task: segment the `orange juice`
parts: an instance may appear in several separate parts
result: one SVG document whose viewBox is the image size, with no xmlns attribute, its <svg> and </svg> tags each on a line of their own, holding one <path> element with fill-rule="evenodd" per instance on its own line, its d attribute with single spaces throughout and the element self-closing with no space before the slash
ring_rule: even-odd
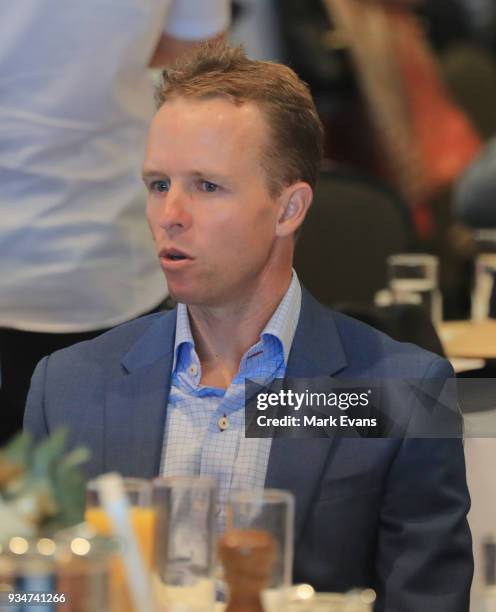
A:
<svg viewBox="0 0 496 612">
<path fill-rule="evenodd" d="M 133 528 L 145 561 L 151 570 L 153 563 L 153 557 L 154 535 L 156 514 L 154 509 L 150 507 L 131 507 L 131 523 Z M 110 519 L 102 508 L 98 507 L 91 507 L 86 510 L 85 520 L 94 527 L 98 533 L 107 536 L 112 535 L 112 529 Z"/>
<path fill-rule="evenodd" d="M 156 513 L 152 507 L 137 507 L 131 507 L 130 517 L 132 526 L 145 562 L 151 571 L 154 557 L 154 537 Z M 125 576 L 125 571 L 121 559 L 116 556 L 111 565 L 110 589 L 111 609 L 115 612 L 130 612 L 134 610 L 132 603 Z M 105 511 L 99 507 L 91 507 L 86 509 L 85 520 L 94 527 L 96 531 L 102 535 L 108 536 L 112 534 L 111 522 Z"/>
</svg>

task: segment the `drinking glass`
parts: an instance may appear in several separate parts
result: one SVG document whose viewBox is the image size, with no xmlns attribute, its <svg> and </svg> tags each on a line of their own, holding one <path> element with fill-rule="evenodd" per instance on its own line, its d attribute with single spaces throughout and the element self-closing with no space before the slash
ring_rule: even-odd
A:
<svg viewBox="0 0 496 612">
<path fill-rule="evenodd" d="M 262 601 L 265 609 L 269 612 L 278 608 L 286 603 L 288 594 L 292 579 L 293 551 L 294 516 L 294 497 L 290 492 L 276 489 L 253 489 L 249 490 L 240 490 L 232 493 L 228 502 L 226 514 L 226 532 L 231 529 L 242 530 L 259 530 L 268 532 L 274 541 L 276 554 L 267 590 L 262 593 Z"/>
<path fill-rule="evenodd" d="M 471 299 L 471 318 L 475 321 L 480 321 L 491 317 L 495 317 L 496 302 L 496 230 L 478 230 L 474 232 L 474 239 L 476 243 L 478 253 L 475 260 L 475 268 L 474 281 Z"/>
<path fill-rule="evenodd" d="M 387 258 L 389 285 L 395 303 L 417 303 L 422 306 L 432 321 L 436 325 L 442 322 L 442 297 L 438 287 L 438 270 L 439 262 L 436 256 L 425 254 L 414 254 L 407 253 L 392 255 Z"/>
<path fill-rule="evenodd" d="M 496 273 L 496 254 L 483 253 L 477 256 L 475 263 L 475 275 L 471 303 L 471 318 L 475 321 L 479 321 L 487 319 L 490 315 L 490 305 L 495 285 Z"/>
<path fill-rule="evenodd" d="M 155 512 L 152 503 L 152 486 L 151 481 L 139 478 L 124 478 L 123 486 L 130 506 L 130 518 L 142 555 L 147 566 L 151 569 L 154 563 Z M 116 554 L 112 562 L 110 585 L 112 608 L 115 612 L 133 611 L 134 607 L 127 582 L 125 569 L 120 558 Z M 86 505 L 85 520 L 99 533 L 105 536 L 112 535 L 112 525 L 110 519 L 101 505 L 97 481 L 89 481 L 86 490 Z"/>
<path fill-rule="evenodd" d="M 156 479 L 153 482 L 153 502 L 157 516 L 155 546 L 154 590 L 159 603 L 166 605 L 169 612 L 209 612 L 214 608 L 215 592 L 214 574 L 215 566 L 215 529 L 216 489 L 214 481 L 208 477 L 179 476 Z"/>
<path fill-rule="evenodd" d="M 131 521 L 143 556 L 148 566 L 152 568 L 153 562 L 155 519 L 155 514 L 152 504 L 152 486 L 151 481 L 139 478 L 124 478 L 123 484 L 131 510 Z M 90 481 L 87 485 L 85 520 L 95 528 L 97 532 L 109 536 L 112 532 L 112 526 L 109 518 L 100 504 L 98 488 L 94 481 Z"/>
</svg>

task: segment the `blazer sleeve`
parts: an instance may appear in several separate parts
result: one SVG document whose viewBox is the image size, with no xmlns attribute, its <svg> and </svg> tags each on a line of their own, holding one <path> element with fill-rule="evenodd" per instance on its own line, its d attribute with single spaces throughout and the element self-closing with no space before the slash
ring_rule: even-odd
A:
<svg viewBox="0 0 496 612">
<path fill-rule="evenodd" d="M 23 429 L 30 432 L 36 440 L 40 440 L 48 436 L 49 432 L 45 412 L 45 387 L 46 373 L 49 357 L 44 357 L 37 365 L 33 374 L 27 400 L 23 424 Z"/>
<path fill-rule="evenodd" d="M 404 438 L 386 479 L 380 518 L 376 564 L 378 599 L 375 612 L 422 612 L 428 610 L 439 612 L 468 612 L 470 591 L 473 572 L 472 542 L 467 518 L 470 502 L 466 481 L 465 462 L 461 436 L 456 438 Z M 435 359 L 424 378 L 441 378 L 455 377 L 451 367 L 444 359 Z"/>
</svg>

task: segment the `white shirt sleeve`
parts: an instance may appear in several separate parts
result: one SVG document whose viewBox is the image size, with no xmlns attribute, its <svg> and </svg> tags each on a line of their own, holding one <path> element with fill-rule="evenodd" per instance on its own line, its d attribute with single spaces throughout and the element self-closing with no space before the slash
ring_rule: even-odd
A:
<svg viewBox="0 0 496 612">
<path fill-rule="evenodd" d="M 185 40 L 197 40 L 210 38 L 215 36 L 226 30 L 230 23 L 230 0 L 173 0 L 169 9 L 167 21 L 164 32 L 174 37 Z"/>
</svg>

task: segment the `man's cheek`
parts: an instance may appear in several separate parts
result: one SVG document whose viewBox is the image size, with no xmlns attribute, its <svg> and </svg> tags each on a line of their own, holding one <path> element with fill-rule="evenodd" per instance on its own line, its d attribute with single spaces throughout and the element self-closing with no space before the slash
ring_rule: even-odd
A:
<svg viewBox="0 0 496 612">
<path fill-rule="evenodd" d="M 153 217 L 149 215 L 147 215 L 147 221 L 151 236 L 154 242 L 157 243 L 159 240 L 162 231 L 158 224 L 154 221 Z"/>
</svg>

